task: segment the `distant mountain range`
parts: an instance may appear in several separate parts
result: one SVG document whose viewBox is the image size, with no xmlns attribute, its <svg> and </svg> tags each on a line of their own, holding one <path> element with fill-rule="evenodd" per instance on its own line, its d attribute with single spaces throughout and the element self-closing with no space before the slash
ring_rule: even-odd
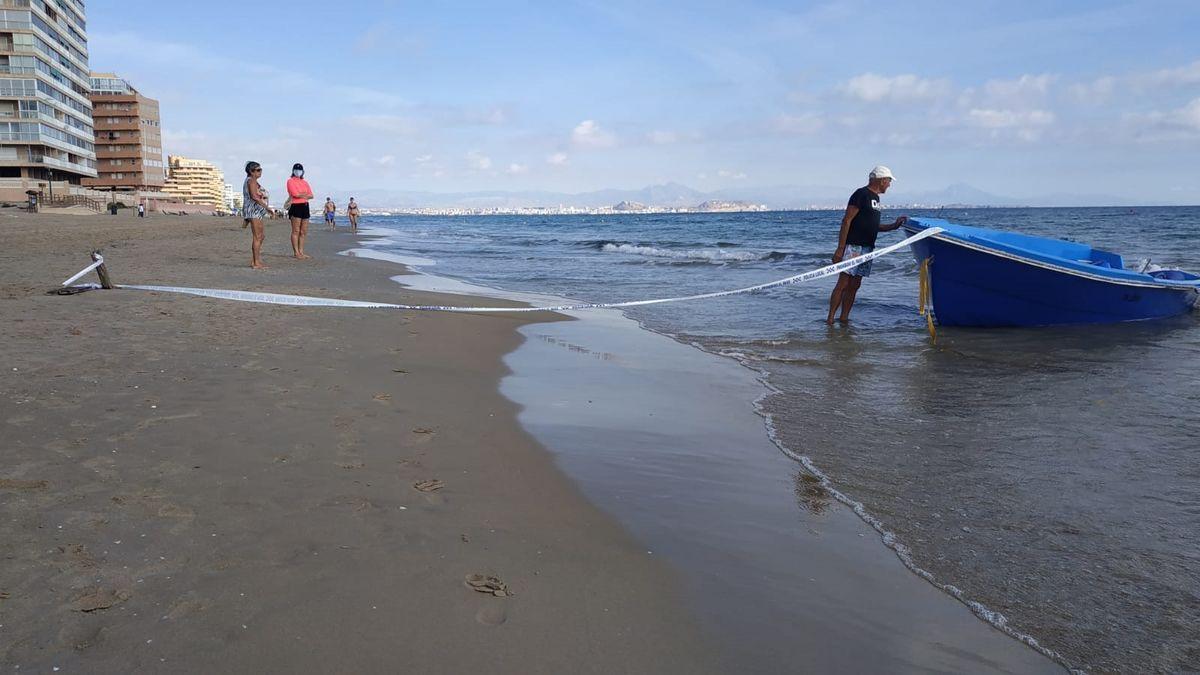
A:
<svg viewBox="0 0 1200 675">
<path fill-rule="evenodd" d="M 635 203 L 656 207 L 694 207 L 705 201 L 738 201 L 765 205 L 773 209 L 842 208 L 853 187 L 844 186 L 801 186 L 787 185 L 735 188 L 704 192 L 673 182 L 634 190 L 608 189 L 579 193 L 564 193 L 548 191 L 489 191 L 445 193 L 380 189 L 368 189 L 355 192 L 337 190 L 331 194 L 341 206 L 352 196 L 364 207 L 381 209 L 452 208 L 493 209 L 558 206 L 593 208 L 609 207 L 622 202 Z M 991 206 L 995 207 L 1112 206 L 1147 206 L 1151 204 L 1112 195 L 1058 193 L 1019 198 L 992 194 L 965 183 L 958 183 L 938 191 L 911 193 L 897 191 L 887 199 L 889 206 Z"/>
</svg>

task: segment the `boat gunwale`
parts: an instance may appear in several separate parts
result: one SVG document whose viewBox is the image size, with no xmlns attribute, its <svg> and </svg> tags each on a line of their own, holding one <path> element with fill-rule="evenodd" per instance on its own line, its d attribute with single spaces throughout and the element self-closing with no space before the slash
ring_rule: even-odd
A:
<svg viewBox="0 0 1200 675">
<path fill-rule="evenodd" d="M 1183 291 L 1189 290 L 1200 291 L 1200 280 L 1180 280 L 1156 279 L 1146 274 L 1123 269 L 1119 270 L 1109 269 L 1109 274 L 1122 274 L 1137 275 L 1145 278 L 1123 278 L 1085 270 L 1080 267 L 1070 267 L 1047 260 L 1052 257 L 1019 247 L 999 243 L 991 244 L 984 244 L 959 237 L 948 230 L 934 235 L 931 238 L 1029 265 L 1088 279 L 1124 286 Z M 930 227 L 941 227 L 935 223 L 926 224 L 926 221 L 937 221 L 941 219 L 926 219 L 914 218 L 909 220 L 919 222 L 921 227 L 911 227 L 907 224 L 901 226 L 906 230 L 914 233 Z M 1073 262 L 1063 258 L 1057 258 L 1069 263 Z M 952 225 L 947 221 L 940 221 Z"/>
</svg>

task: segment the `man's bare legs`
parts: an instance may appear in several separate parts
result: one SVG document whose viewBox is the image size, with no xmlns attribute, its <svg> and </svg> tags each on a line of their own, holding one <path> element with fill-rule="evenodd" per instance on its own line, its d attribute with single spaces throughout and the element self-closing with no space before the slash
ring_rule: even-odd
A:
<svg viewBox="0 0 1200 675">
<path fill-rule="evenodd" d="M 850 276 L 849 283 L 843 293 L 842 300 L 842 308 L 841 315 L 838 320 L 843 323 L 848 322 L 848 316 L 855 301 L 857 292 L 861 285 L 863 278 L 858 276 Z"/>
<path fill-rule="evenodd" d="M 261 250 L 265 237 L 265 229 L 262 219 L 251 219 L 250 222 L 252 233 L 252 268 L 257 269 L 269 269 L 262 261 L 261 254 Z"/>
<path fill-rule="evenodd" d="M 310 257 L 305 254 L 303 249 L 305 240 L 307 233 L 308 219 L 302 219 L 295 217 L 290 218 L 292 231 L 291 234 L 291 243 L 293 250 L 293 256 L 297 259 L 307 259 Z"/>
<path fill-rule="evenodd" d="M 841 307 L 841 314 L 838 320 L 842 322 L 848 322 L 848 316 L 856 298 L 857 291 L 861 285 L 862 277 L 855 276 L 845 273 L 841 273 L 831 294 L 829 311 L 826 323 L 832 326 L 835 314 Z"/>
</svg>

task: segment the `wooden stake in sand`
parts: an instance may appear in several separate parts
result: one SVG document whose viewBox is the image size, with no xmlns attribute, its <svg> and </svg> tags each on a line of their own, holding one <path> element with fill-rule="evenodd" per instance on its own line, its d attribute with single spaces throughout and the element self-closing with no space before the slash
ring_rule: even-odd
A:
<svg viewBox="0 0 1200 675">
<path fill-rule="evenodd" d="M 105 264 L 101 263 L 96 269 L 98 275 L 103 289 L 114 289 Z M 101 252 L 96 250 L 91 253 L 91 258 L 94 262 L 102 260 Z"/>
</svg>

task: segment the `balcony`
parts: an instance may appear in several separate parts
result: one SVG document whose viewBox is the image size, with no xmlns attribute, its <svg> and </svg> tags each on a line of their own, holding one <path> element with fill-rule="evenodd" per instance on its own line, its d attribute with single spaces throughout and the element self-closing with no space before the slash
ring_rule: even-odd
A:
<svg viewBox="0 0 1200 675">
<path fill-rule="evenodd" d="M 50 168 L 54 168 L 89 177 L 94 177 L 98 174 L 94 168 L 43 155 L 29 154 L 29 161 Z"/>
<path fill-rule="evenodd" d="M 98 159 L 123 159 L 125 158 L 138 159 L 142 158 L 142 153 L 141 146 L 137 146 L 127 149 L 123 146 L 118 146 L 122 149 L 114 149 L 114 147 L 101 144 L 96 144 L 96 154 Z"/>
<path fill-rule="evenodd" d="M 98 134 L 107 131 L 140 131 L 141 126 L 139 118 L 128 121 L 115 117 L 107 117 L 93 114 L 94 126 Z"/>
</svg>

